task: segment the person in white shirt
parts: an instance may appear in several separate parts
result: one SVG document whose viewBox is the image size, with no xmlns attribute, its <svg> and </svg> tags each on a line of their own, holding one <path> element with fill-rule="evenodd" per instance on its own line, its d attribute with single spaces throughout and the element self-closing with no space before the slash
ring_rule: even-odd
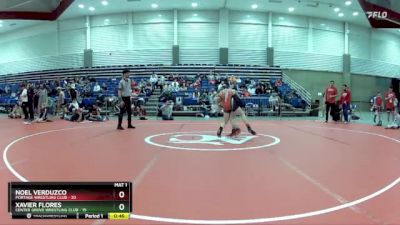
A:
<svg viewBox="0 0 400 225">
<path fill-rule="evenodd" d="M 28 93 L 27 89 L 26 84 L 22 84 L 22 89 L 23 89 L 20 95 L 20 99 L 22 108 L 24 115 L 24 119 L 27 120 L 29 119 L 28 111 L 27 107 L 28 109 Z"/>
<path fill-rule="evenodd" d="M 93 92 L 95 93 L 99 93 L 101 90 L 101 88 L 99 84 L 98 83 L 97 81 L 93 88 Z"/>
<path fill-rule="evenodd" d="M 157 85 L 158 80 L 158 76 L 154 73 L 153 73 L 150 78 L 151 86 L 152 84 L 152 89 L 154 90 L 156 83 Z"/>
<path fill-rule="evenodd" d="M 226 82 L 222 81 L 221 82 L 218 86 L 218 91 L 220 91 L 224 89 L 225 83 Z"/>
<path fill-rule="evenodd" d="M 248 93 L 249 92 L 251 96 L 255 95 L 255 89 L 253 85 L 250 85 L 248 89 Z"/>
<path fill-rule="evenodd" d="M 179 82 L 178 84 L 177 80 L 175 80 L 173 81 L 171 87 L 172 85 L 172 91 L 176 92 L 179 91 Z"/>
</svg>

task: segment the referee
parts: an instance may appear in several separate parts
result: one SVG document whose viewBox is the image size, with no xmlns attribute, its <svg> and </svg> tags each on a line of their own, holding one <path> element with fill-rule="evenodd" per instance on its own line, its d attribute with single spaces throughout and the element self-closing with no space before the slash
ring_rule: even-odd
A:
<svg viewBox="0 0 400 225">
<path fill-rule="evenodd" d="M 118 118 L 118 125 L 117 129 L 120 130 L 125 130 L 122 126 L 123 114 L 124 116 L 125 111 L 127 111 L 128 117 L 128 128 L 134 128 L 136 127 L 132 126 L 131 119 L 132 114 L 131 103 L 131 95 L 132 91 L 131 86 L 131 81 L 129 77 L 130 75 L 130 70 L 128 69 L 124 69 L 122 78 L 119 83 L 118 88 L 118 95 L 120 103 L 120 112 Z"/>
</svg>

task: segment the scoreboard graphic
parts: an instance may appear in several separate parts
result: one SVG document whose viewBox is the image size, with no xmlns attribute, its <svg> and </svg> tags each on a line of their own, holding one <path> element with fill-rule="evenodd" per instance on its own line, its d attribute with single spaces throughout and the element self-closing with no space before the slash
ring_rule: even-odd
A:
<svg viewBox="0 0 400 225">
<path fill-rule="evenodd" d="M 35 182 L 10 182 L 8 185 L 8 197 L 9 199 L 8 210 L 13 219 L 128 219 L 132 210 L 132 182 Z"/>
</svg>

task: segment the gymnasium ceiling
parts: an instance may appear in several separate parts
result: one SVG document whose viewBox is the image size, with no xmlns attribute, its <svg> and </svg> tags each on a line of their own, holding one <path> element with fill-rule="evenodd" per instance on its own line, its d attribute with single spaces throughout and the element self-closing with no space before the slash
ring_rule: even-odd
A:
<svg viewBox="0 0 400 225">
<path fill-rule="evenodd" d="M 43 21 L 4 19 L 3 14 L 12 11 L 42 13 L 50 14 L 54 17 L 57 12 L 62 13 L 59 19 L 64 19 L 82 16 L 134 11 L 169 10 L 173 9 L 190 10 L 216 10 L 222 8 L 227 8 L 233 10 L 240 10 L 260 12 L 274 12 L 323 18 L 340 21 L 345 21 L 365 26 L 369 26 L 368 21 L 360 5 L 358 0 L 350 0 L 350 5 L 345 4 L 346 0 L 107 0 L 107 5 L 104 4 L 103 0 L 0 0 L 0 33 L 40 23 Z M 194 8 L 191 4 L 195 2 L 199 5 Z M 153 8 L 151 4 L 157 4 L 158 8 Z M 90 11 L 88 7 L 94 7 L 95 11 Z M 64 12 L 61 6 L 63 3 L 66 10 Z M 294 11 L 288 12 L 290 7 L 294 8 Z M 353 16 L 354 12 L 358 12 L 358 16 Z M 252 6 L 257 4 L 257 8 L 253 9 Z M 335 8 L 339 8 L 339 12 L 334 11 Z M 80 8 L 79 5 L 84 5 L 84 8 Z M 340 12 L 344 15 L 339 17 Z"/>
</svg>

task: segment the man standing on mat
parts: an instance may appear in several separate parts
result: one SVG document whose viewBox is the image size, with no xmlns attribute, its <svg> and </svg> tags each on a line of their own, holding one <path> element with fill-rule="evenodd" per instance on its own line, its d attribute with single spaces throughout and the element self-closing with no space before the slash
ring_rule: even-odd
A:
<svg viewBox="0 0 400 225">
<path fill-rule="evenodd" d="M 344 118 L 344 123 L 348 123 L 349 121 L 349 115 L 351 99 L 351 92 L 349 88 L 346 84 L 344 84 L 344 88 L 340 98 L 340 101 L 342 105 L 342 109 Z"/>
<path fill-rule="evenodd" d="M 124 71 L 123 69 L 123 74 L 122 78 L 119 83 L 118 90 L 118 94 L 120 105 L 120 112 L 118 118 L 118 124 L 117 129 L 120 130 L 125 130 L 122 126 L 123 114 L 124 116 L 125 111 L 127 111 L 128 121 L 128 128 L 130 128 L 134 129 L 136 127 L 132 126 L 131 119 L 132 114 L 131 97 L 132 92 L 131 85 L 130 75 L 130 71 L 129 69 L 125 69 Z"/>
<path fill-rule="evenodd" d="M 385 93 L 386 108 L 388 115 L 388 124 L 390 124 L 394 121 L 395 113 L 395 106 L 396 96 L 394 92 L 392 87 L 391 86 L 386 94 Z"/>
<path fill-rule="evenodd" d="M 336 83 L 334 81 L 330 81 L 330 86 L 326 88 L 325 95 L 326 114 L 326 121 L 324 122 L 328 122 L 328 118 L 329 118 L 330 111 L 335 104 L 338 93 L 337 89 L 334 84 Z"/>
</svg>

